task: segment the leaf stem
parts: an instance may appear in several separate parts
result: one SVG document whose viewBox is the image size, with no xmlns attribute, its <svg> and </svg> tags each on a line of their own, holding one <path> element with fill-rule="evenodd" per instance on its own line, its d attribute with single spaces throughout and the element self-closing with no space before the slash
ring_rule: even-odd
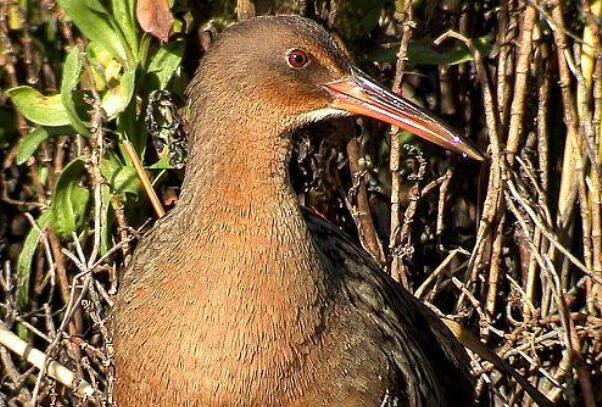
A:
<svg viewBox="0 0 602 407">
<path fill-rule="evenodd" d="M 150 181 L 141 161 L 132 145 L 128 139 L 123 139 L 123 146 L 125 150 L 133 164 L 147 194 L 156 213 L 158 218 L 165 216 L 165 211 Z"/>
</svg>

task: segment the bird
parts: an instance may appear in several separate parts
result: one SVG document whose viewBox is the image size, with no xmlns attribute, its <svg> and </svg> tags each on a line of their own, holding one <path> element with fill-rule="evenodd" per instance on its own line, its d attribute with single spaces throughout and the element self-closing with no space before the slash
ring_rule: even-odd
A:
<svg viewBox="0 0 602 407">
<path fill-rule="evenodd" d="M 115 396 L 119 407 L 150 406 L 348 406 L 471 406 L 475 400 L 467 353 L 436 315 L 390 277 L 370 257 L 337 227 L 299 205 L 287 171 L 296 130 L 323 120 L 361 115 L 400 127 L 452 151 L 480 160 L 483 156 L 474 145 L 432 114 L 385 89 L 355 66 L 342 41 L 314 21 L 298 16 L 265 16 L 235 24 L 221 32 L 202 59 L 186 91 L 189 151 L 181 194 L 175 208 L 157 222 L 141 240 L 120 283 L 113 313 L 116 379 Z"/>
</svg>

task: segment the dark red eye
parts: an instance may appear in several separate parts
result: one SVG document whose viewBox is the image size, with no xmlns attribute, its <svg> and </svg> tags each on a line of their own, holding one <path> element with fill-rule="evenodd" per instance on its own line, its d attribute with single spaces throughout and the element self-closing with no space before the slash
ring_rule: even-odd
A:
<svg viewBox="0 0 602 407">
<path fill-rule="evenodd" d="M 295 50 L 290 51 L 288 55 L 288 64 L 292 67 L 297 69 L 300 68 L 304 67 L 309 61 L 309 59 L 307 55 L 304 51 L 297 49 L 293 49 Z"/>
</svg>

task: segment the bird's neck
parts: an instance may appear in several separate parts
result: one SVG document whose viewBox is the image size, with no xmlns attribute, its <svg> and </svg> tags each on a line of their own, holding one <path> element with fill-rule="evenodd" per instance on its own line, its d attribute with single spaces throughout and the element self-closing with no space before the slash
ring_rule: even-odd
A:
<svg viewBox="0 0 602 407">
<path fill-rule="evenodd" d="M 185 204 L 221 217 L 217 220 L 227 224 L 238 223 L 246 218 L 274 215 L 279 207 L 284 207 L 298 211 L 295 196 L 288 179 L 287 163 L 291 148 L 289 137 L 278 135 L 256 134 L 262 130 L 241 127 L 233 123 L 231 128 L 226 125 L 209 129 L 210 134 L 205 135 L 202 129 L 198 130 L 191 151 L 181 198 Z M 203 221 L 204 216 L 198 219 Z"/>
<path fill-rule="evenodd" d="M 226 329 L 230 332 L 246 332 L 246 347 L 253 347 L 255 336 L 259 347 L 266 334 L 282 345 L 289 343 L 304 343 L 323 322 L 323 310 L 327 300 L 321 297 L 323 280 L 320 261 L 288 178 L 288 159 L 291 147 L 289 139 L 281 135 L 257 134 L 261 130 L 236 127 L 230 133 L 214 127 L 211 135 L 198 134 L 190 159 L 180 205 L 184 222 L 184 232 L 187 236 L 184 251 L 192 256 L 209 256 L 210 262 L 195 271 L 194 281 L 201 285 L 200 298 L 204 298 L 206 312 L 221 314 L 207 319 L 218 322 L 215 329 Z"/>
</svg>

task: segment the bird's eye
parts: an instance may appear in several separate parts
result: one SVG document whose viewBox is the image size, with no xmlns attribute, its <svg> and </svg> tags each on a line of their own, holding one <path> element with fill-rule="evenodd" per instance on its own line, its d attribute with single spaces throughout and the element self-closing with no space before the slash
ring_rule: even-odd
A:
<svg viewBox="0 0 602 407">
<path fill-rule="evenodd" d="M 307 65 L 309 61 L 307 54 L 303 51 L 298 49 L 292 49 L 288 54 L 287 60 L 289 65 L 293 68 L 298 69 L 303 67 Z"/>
</svg>

